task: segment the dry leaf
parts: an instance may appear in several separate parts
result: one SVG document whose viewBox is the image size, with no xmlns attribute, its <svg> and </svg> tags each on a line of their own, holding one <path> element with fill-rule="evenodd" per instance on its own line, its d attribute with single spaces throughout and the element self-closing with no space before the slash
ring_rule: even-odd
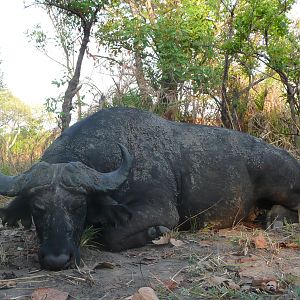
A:
<svg viewBox="0 0 300 300">
<path fill-rule="evenodd" d="M 142 297 L 142 300 L 159 300 L 159 299 L 153 289 L 149 287 L 143 287 L 139 289 L 138 292 Z"/>
<path fill-rule="evenodd" d="M 184 243 L 183 241 L 172 238 L 170 238 L 170 242 L 173 246 L 178 247 L 182 246 Z"/>
<path fill-rule="evenodd" d="M 33 300 L 46 300 L 44 299 L 51 300 L 67 300 L 68 296 L 68 293 L 66 292 L 62 292 L 58 290 L 51 288 L 38 288 L 32 293 L 31 298 Z"/>
<path fill-rule="evenodd" d="M 143 296 L 138 293 L 136 293 L 131 297 L 126 298 L 126 299 L 137 300 L 144 300 Z"/>
<path fill-rule="evenodd" d="M 170 236 L 166 235 L 161 236 L 159 239 L 153 240 L 152 239 L 152 243 L 158 245 L 165 245 L 169 243 L 170 241 Z"/>
<path fill-rule="evenodd" d="M 278 244 L 280 245 L 279 246 L 283 248 L 299 249 L 300 245 L 298 243 L 292 242 L 290 243 L 282 242 Z"/>
<path fill-rule="evenodd" d="M 171 279 L 167 280 L 163 281 L 163 282 L 167 289 L 172 290 L 176 289 L 178 287 L 178 283 L 174 280 Z"/>
<path fill-rule="evenodd" d="M 256 248 L 259 249 L 263 249 L 267 248 L 267 242 L 264 236 L 262 236 L 264 235 L 260 233 L 258 236 L 253 239 L 253 242 Z"/>
<path fill-rule="evenodd" d="M 156 295 L 153 289 L 149 287 L 143 287 L 138 290 L 138 293 L 135 293 L 132 297 L 128 297 L 125 299 L 138 300 L 159 300 L 159 299 Z"/>
</svg>

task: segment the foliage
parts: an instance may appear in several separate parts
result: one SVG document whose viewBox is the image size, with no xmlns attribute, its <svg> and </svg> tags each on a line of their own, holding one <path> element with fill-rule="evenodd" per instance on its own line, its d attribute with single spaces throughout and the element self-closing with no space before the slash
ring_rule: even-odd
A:
<svg viewBox="0 0 300 300">
<path fill-rule="evenodd" d="M 267 0 L 261 1 L 253 0 L 243 2 L 240 8 L 240 12 L 236 19 L 235 29 L 236 33 L 230 46 L 231 50 L 242 55 L 246 58 L 254 58 L 259 63 L 275 72 L 282 83 L 286 94 L 286 99 L 291 111 L 291 117 L 294 123 L 294 133 L 298 133 L 298 117 L 295 117 L 300 114 L 299 95 L 296 90 L 299 90 L 300 66 L 300 57 L 299 53 L 300 45 L 300 34 L 297 28 L 288 17 L 288 13 L 295 1 L 291 0 L 282 2 L 281 1 Z"/>
<path fill-rule="evenodd" d="M 56 31 L 56 37 L 52 42 L 63 50 L 65 61 L 62 63 L 58 58 L 52 59 L 61 65 L 64 69 L 64 75 L 62 79 L 54 81 L 54 85 L 59 82 L 59 86 L 67 85 L 64 95 L 57 98 L 48 98 L 46 104 L 49 111 L 53 111 L 54 108 L 60 107 L 61 101 L 61 110 L 57 111 L 58 115 L 58 124 L 63 131 L 70 126 L 71 118 L 71 112 L 76 104 L 79 106 L 79 117 L 81 117 L 81 106 L 82 98 L 79 93 L 82 86 L 80 83 L 80 78 L 83 59 L 86 53 L 89 42 L 92 35 L 92 29 L 97 21 L 100 12 L 108 2 L 106 0 L 100 1 L 84 0 L 86 1 L 77 1 L 35 0 L 34 4 L 40 6 L 46 10 L 53 24 Z M 46 47 L 49 41 L 46 34 L 38 25 L 30 32 L 28 32 L 28 36 L 36 45 L 37 49 L 41 50 L 44 54 L 49 55 Z M 77 94 L 77 104 L 73 99 Z"/>
<path fill-rule="evenodd" d="M 2 60 L 0 58 L 0 90 L 3 89 L 4 89 L 5 85 L 4 84 L 3 77 L 3 73 L 1 69 Z"/>
<path fill-rule="evenodd" d="M 0 90 L 0 130 L 2 134 L 8 131 L 13 131 L 25 124 L 31 116 L 30 108 L 23 103 L 22 101 L 15 97 L 7 90 Z"/>
<path fill-rule="evenodd" d="M 112 106 L 121 107 L 130 107 L 144 109 L 144 108 L 142 105 L 141 99 L 139 94 L 137 90 L 131 89 L 133 90 L 130 90 L 126 93 L 121 95 L 120 97 L 116 96 L 112 99 Z"/>
<path fill-rule="evenodd" d="M 116 58 L 113 62 L 123 65 L 127 61 L 117 59 L 123 57 L 118 55 L 123 51 L 127 51 L 134 56 L 138 53 L 142 61 L 142 65 L 134 67 L 140 67 L 145 75 L 145 80 L 149 87 L 151 97 L 157 100 L 158 104 L 167 104 L 186 100 L 179 95 L 179 90 L 188 90 L 194 95 L 200 90 L 207 94 L 219 84 L 218 80 L 220 68 L 214 61 L 215 56 L 214 39 L 215 32 L 214 25 L 215 16 L 210 6 L 203 1 L 185 1 L 150 1 L 152 8 L 156 7 L 154 12 L 149 9 L 149 1 L 142 1 L 139 6 L 134 0 L 127 3 L 116 1 L 114 7 L 109 11 L 107 20 L 99 28 L 97 35 L 100 44 L 106 45 L 108 51 Z"/>
<path fill-rule="evenodd" d="M 260 1 L 200 1 L 196 0 L 158 1 L 132 1 L 114 1 L 109 10 L 106 17 L 99 24 L 96 34 L 99 44 L 105 46 L 109 55 L 109 67 L 129 65 L 130 57 L 135 62 L 132 67 L 135 78 L 142 98 L 144 86 L 140 86 L 138 75 L 143 74 L 148 95 L 153 99 L 152 103 L 158 113 L 164 114 L 166 109 L 156 109 L 161 104 L 171 107 L 176 107 L 176 111 L 186 114 L 193 98 L 199 99 L 205 95 L 211 97 L 220 108 L 227 105 L 227 114 L 231 114 L 231 122 L 239 123 L 233 128 L 242 129 L 246 126 L 243 124 L 249 102 L 250 91 L 271 74 L 266 70 L 266 75 L 260 75 L 259 71 L 262 67 L 260 58 L 254 55 L 254 50 L 246 44 L 252 40 L 255 47 L 260 48 L 264 37 L 257 34 L 258 26 L 271 26 L 271 34 L 277 40 L 278 33 L 282 35 L 290 30 L 289 21 L 287 14 L 293 1 L 287 2 L 285 8 L 279 3 L 270 0 Z M 236 83 L 236 78 L 241 78 L 239 86 Z M 279 42 L 289 53 L 290 49 Z M 275 20 L 271 18 L 274 14 L 279 17 Z M 257 16 L 258 25 L 253 24 Z M 137 64 L 137 55 L 141 62 Z M 130 55 L 123 57 L 124 52 Z M 250 13 L 255 11 L 255 17 Z"/>
<path fill-rule="evenodd" d="M 53 41 L 38 27 L 34 28 L 31 38 L 43 52 L 50 45 L 59 46 L 65 53 L 64 59 L 57 61 L 64 66 L 64 76 L 52 81 L 58 88 L 70 86 L 76 67 L 72 55 L 78 53 L 83 37 L 85 25 L 89 21 L 92 26 L 89 37 L 93 44 L 85 52 L 101 70 L 105 67 L 111 75 L 114 85 L 110 87 L 105 95 L 99 92 L 102 88 L 93 85 L 88 89 L 95 97 L 95 106 L 88 109 L 88 113 L 108 106 L 132 106 L 150 110 L 162 115 L 166 118 L 203 124 L 207 122 L 253 133 L 259 136 L 264 135 L 256 124 L 267 122 L 275 132 L 272 136 L 277 140 L 281 139 L 276 134 L 286 137 L 287 145 L 298 135 L 300 103 L 299 95 L 300 61 L 299 26 L 291 21 L 289 14 L 294 1 L 259 0 L 174 0 L 161 1 L 157 0 L 69 1 L 35 0 L 36 4 L 41 5 L 47 10 L 56 29 L 57 35 Z M 65 101 L 66 93 L 46 100 L 48 109 L 57 113 L 61 121 L 67 116 L 68 110 L 73 110 L 77 106 L 81 113 L 81 105 L 87 104 L 87 96 L 80 89 L 84 81 L 80 80 L 73 87 L 73 96 L 77 95 L 77 100 L 70 103 L 66 111 L 60 107 Z M 275 85 L 274 103 L 281 109 L 271 112 L 265 109 L 269 94 Z"/>
<path fill-rule="evenodd" d="M 1 90 L 0 93 L 0 172 L 3 172 L 7 174 L 14 174 L 28 168 L 31 164 L 39 158 L 44 149 L 55 136 L 50 130 L 45 130 L 45 117 L 41 111 L 34 112 L 31 108 L 15 97 L 7 90 Z"/>
</svg>

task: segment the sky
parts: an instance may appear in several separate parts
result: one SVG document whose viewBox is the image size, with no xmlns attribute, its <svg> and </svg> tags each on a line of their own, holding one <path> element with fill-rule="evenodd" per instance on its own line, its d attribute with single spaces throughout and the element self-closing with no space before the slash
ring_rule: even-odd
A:
<svg viewBox="0 0 300 300">
<path fill-rule="evenodd" d="M 1 68 L 4 74 L 4 82 L 6 86 L 13 94 L 29 104 L 39 104 L 44 102 L 45 98 L 56 92 L 54 87 L 52 87 L 51 82 L 59 71 L 59 67 L 42 54 L 35 49 L 32 44 L 29 44 L 25 33 L 27 29 L 31 29 L 35 23 L 43 23 L 49 27 L 50 25 L 46 14 L 40 9 L 33 7 L 24 9 L 23 0 L 0 0 L 0 58 L 2 61 Z"/>
<path fill-rule="evenodd" d="M 0 59 L 2 60 L 1 69 L 4 74 L 4 82 L 9 90 L 16 96 L 25 102 L 32 105 L 43 104 L 46 98 L 57 94 L 57 89 L 50 83 L 53 79 L 58 78 L 61 70 L 59 66 L 37 50 L 29 43 L 25 33 L 28 29 L 32 29 L 35 24 L 40 24 L 45 28 L 51 28 L 50 22 L 45 12 L 41 9 L 34 7 L 24 8 L 23 0 L 0 0 Z M 297 4 L 294 8 L 292 15 L 298 18 L 300 17 L 300 0 L 298 0 Z M 105 84 L 105 79 L 101 78 L 102 83 Z"/>
</svg>

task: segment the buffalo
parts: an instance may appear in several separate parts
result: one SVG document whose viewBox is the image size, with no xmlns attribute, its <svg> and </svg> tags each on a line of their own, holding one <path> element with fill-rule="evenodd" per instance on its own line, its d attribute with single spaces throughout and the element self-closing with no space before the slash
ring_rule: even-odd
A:
<svg viewBox="0 0 300 300">
<path fill-rule="evenodd" d="M 193 223 L 201 227 L 209 224 L 219 228 L 232 226 L 245 219 L 258 208 L 270 209 L 274 206 L 290 211 L 297 211 L 300 203 L 300 163 L 287 152 L 250 135 L 223 128 L 179 123 L 166 120 L 146 111 L 126 108 L 113 108 L 102 110 L 75 124 L 61 134 L 47 149 L 40 160 L 29 171 L 16 176 L 6 176 L 0 173 L 0 194 L 15 198 L 4 208 L 0 209 L 0 216 L 4 224 L 15 225 L 19 220 L 26 227 L 30 226 L 33 219 L 40 242 L 39 259 L 41 267 L 52 270 L 59 270 L 69 267 L 74 261 L 80 263 L 79 245 L 84 228 L 92 225 L 97 228 L 101 228 L 101 242 L 108 250 L 117 251 L 144 245 L 167 230 L 175 227 L 187 228 Z"/>
</svg>

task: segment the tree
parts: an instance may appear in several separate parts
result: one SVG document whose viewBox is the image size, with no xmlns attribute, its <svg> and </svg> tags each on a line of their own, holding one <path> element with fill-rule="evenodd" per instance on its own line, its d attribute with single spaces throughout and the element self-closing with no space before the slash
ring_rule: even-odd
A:
<svg viewBox="0 0 300 300">
<path fill-rule="evenodd" d="M 215 55 L 213 46 L 214 40 L 214 13 L 206 2 L 192 0 L 170 1 L 147 0 L 141 1 L 129 1 L 119 1 L 109 13 L 108 18 L 97 34 L 100 44 L 108 47 L 115 62 L 118 58 L 118 54 L 124 51 L 129 52 L 134 60 L 136 69 L 134 73 L 141 98 L 153 98 L 155 104 L 152 109 L 168 118 L 174 119 L 179 112 L 179 107 L 187 101 L 185 92 L 190 92 L 193 98 L 199 91 L 207 93 L 213 83 L 217 85 L 216 76 L 219 71 L 218 64 L 213 63 Z M 124 64 L 124 61 L 116 61 L 120 64 Z"/>
<path fill-rule="evenodd" d="M 40 6 L 47 10 L 50 17 L 52 17 L 58 27 L 59 42 L 65 53 L 67 58 L 66 66 L 67 70 L 67 80 L 68 84 L 62 100 L 62 111 L 60 117 L 60 124 L 62 131 L 69 127 L 71 120 L 71 113 L 74 104 L 73 101 L 74 96 L 78 93 L 81 87 L 79 83 L 82 65 L 92 33 L 93 27 L 98 20 L 99 14 L 107 2 L 106 0 L 100 1 L 89 0 L 83 1 L 65 0 L 35 0 L 35 4 Z M 74 41 L 71 41 L 69 32 L 80 32 L 81 38 L 80 45 L 73 71 L 69 59 L 69 49 Z M 38 40 L 40 47 L 44 46 L 45 36 L 40 33 L 40 40 Z"/>
<path fill-rule="evenodd" d="M 47 120 L 46 113 L 39 111 L 33 111 L 30 107 L 14 96 L 7 90 L 1 90 L 0 93 L 0 172 L 11 173 L 16 173 L 23 170 L 31 165 L 35 160 L 39 158 L 45 146 L 49 144 L 57 133 L 55 129 L 53 136 L 50 131 L 45 129 L 45 123 Z"/>
<path fill-rule="evenodd" d="M 2 60 L 0 58 L 0 90 L 4 89 L 5 87 L 3 79 L 3 71 L 1 69 Z"/>
<path fill-rule="evenodd" d="M 300 36 L 299 31 L 291 22 L 288 16 L 290 10 L 295 1 L 293 0 L 285 1 L 263 0 L 243 1 L 240 12 L 235 25 L 236 35 L 233 41 L 233 48 L 239 53 L 247 58 L 251 57 L 256 59 L 260 64 L 260 68 L 265 65 L 266 70 L 271 70 L 277 74 L 278 78 L 284 87 L 287 101 L 290 108 L 291 115 L 294 125 L 293 134 L 299 135 L 299 124 L 298 119 L 300 112 L 299 84 L 300 72 L 300 56 L 299 52 L 300 46 Z"/>
</svg>

